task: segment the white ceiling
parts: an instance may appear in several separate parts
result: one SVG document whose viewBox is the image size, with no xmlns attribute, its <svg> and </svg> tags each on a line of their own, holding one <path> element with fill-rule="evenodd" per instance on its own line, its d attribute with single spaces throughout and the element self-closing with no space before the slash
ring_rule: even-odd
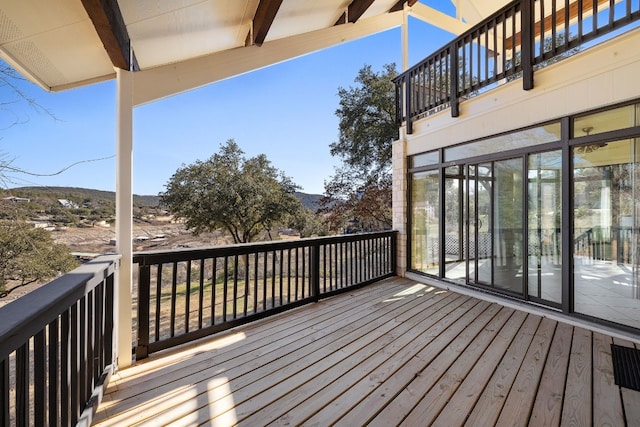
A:
<svg viewBox="0 0 640 427">
<path fill-rule="evenodd" d="M 140 70 L 137 74 L 153 70 L 150 74 L 166 76 L 172 73 L 194 73 L 183 64 L 196 63 L 200 66 L 230 67 L 228 73 L 244 72 L 313 51 L 400 25 L 403 11 L 388 13 L 399 0 L 374 0 L 357 22 L 335 25 L 353 0 L 283 0 L 262 44 L 255 46 L 248 37 L 260 0 L 116 0 Z M 48 90 L 56 91 L 113 78 L 115 74 L 113 64 L 83 2 L 100 4 L 100 0 L 2 0 L 0 7 L 0 57 L 26 77 Z M 414 16 L 457 34 L 483 16 L 500 7 L 508 0 L 452 0 L 459 10 L 469 15 L 463 20 L 448 16 L 421 3 L 415 5 Z M 146 102 L 159 95 L 149 94 L 140 102 Z M 185 90 L 184 83 L 171 91 Z"/>
</svg>

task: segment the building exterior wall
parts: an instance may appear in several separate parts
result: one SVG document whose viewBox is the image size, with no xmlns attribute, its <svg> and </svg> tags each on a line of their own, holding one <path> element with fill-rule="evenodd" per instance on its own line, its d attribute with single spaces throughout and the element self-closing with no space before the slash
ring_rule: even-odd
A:
<svg viewBox="0 0 640 427">
<path fill-rule="evenodd" d="M 562 311 L 640 329 L 640 281 L 640 251 L 640 82 L 640 29 L 635 29 L 535 72 L 535 88 L 525 92 L 519 79 L 504 83 L 460 104 L 460 116 L 453 119 L 448 109 L 415 121 L 410 136 L 404 126 L 393 150 L 394 193 L 393 198 L 394 227 L 400 232 L 398 274 L 412 271 L 546 305 Z M 600 274 L 601 284 L 592 282 Z"/>
</svg>

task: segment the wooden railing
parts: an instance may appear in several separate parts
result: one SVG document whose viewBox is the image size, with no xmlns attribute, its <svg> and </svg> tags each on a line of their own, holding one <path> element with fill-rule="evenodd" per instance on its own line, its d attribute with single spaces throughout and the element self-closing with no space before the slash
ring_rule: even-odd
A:
<svg viewBox="0 0 640 427">
<path fill-rule="evenodd" d="M 102 387 L 106 386 L 113 367 L 114 303 L 114 275 L 119 263 L 119 256 L 109 254 L 84 265 L 11 303 L 0 309 L 0 426 L 31 426 L 88 424 L 95 409 Z"/>
<path fill-rule="evenodd" d="M 637 0 L 517 0 L 510 3 L 439 50 L 397 77 L 394 81 L 396 85 L 396 117 L 399 125 L 406 121 L 407 132 L 412 134 L 412 122 L 430 113 L 450 107 L 453 118 L 459 116 L 459 102 L 504 81 L 522 78 L 524 90 L 532 89 L 534 70 L 554 62 L 577 51 L 582 46 L 640 19 L 640 7 Z"/>
<path fill-rule="evenodd" d="M 163 252 L 141 252 L 134 255 L 133 262 L 138 264 L 137 325 L 137 343 L 135 351 L 137 359 L 145 358 L 150 353 L 192 340 L 254 320 L 308 303 L 359 286 L 365 285 L 395 274 L 396 250 L 396 231 L 297 240 L 223 246 L 209 248 Z"/>
</svg>

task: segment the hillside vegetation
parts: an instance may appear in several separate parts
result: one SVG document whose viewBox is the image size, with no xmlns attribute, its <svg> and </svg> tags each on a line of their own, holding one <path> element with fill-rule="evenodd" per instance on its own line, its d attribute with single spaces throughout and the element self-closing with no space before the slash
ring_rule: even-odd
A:
<svg viewBox="0 0 640 427">
<path fill-rule="evenodd" d="M 64 226 L 92 226 L 99 222 L 112 222 L 115 217 L 115 192 L 73 187 L 21 187 L 12 189 L 0 190 L 0 219 L 39 221 L 53 227 Z M 154 218 L 166 215 L 166 211 L 160 206 L 160 197 L 156 195 L 133 195 L 134 219 L 140 221 L 153 221 Z M 296 197 L 300 199 L 304 206 L 315 212 L 318 208 L 318 201 L 323 196 L 303 193 L 295 193 Z"/>
</svg>

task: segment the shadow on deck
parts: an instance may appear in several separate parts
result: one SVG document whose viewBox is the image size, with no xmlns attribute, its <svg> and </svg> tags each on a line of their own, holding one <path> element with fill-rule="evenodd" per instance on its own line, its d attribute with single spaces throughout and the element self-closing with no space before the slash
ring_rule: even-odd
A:
<svg viewBox="0 0 640 427">
<path fill-rule="evenodd" d="M 114 375 L 94 421 L 96 425 L 278 425 L 464 425 L 640 425 L 640 393 L 614 385 L 610 343 L 634 347 L 634 343 L 423 284 L 407 279 L 393 278 L 186 345 L 152 355 L 138 365 Z"/>
</svg>

